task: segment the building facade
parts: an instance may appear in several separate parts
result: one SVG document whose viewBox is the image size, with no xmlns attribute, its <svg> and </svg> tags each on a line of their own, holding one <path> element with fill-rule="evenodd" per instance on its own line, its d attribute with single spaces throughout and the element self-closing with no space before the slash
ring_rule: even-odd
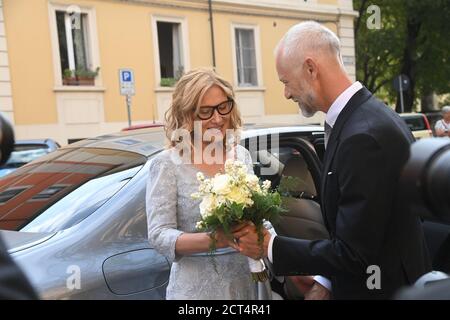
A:
<svg viewBox="0 0 450 320">
<path fill-rule="evenodd" d="M 0 0 L 0 111 L 13 122 L 18 139 L 53 138 L 63 145 L 79 139 L 117 131 L 129 125 L 126 98 L 119 93 L 119 69 L 128 68 L 134 71 L 135 93 L 131 100 L 131 124 L 139 124 L 162 120 L 166 109 L 170 105 L 173 84 L 182 73 L 197 67 L 215 67 L 216 71 L 232 83 L 236 91 L 237 101 L 246 122 L 319 123 L 323 121 L 323 114 L 307 120 L 300 115 L 297 105 L 283 98 L 283 88 L 276 74 L 273 50 L 280 38 L 292 25 L 305 20 L 316 20 L 333 30 L 341 38 L 344 63 L 350 75 L 355 78 L 355 62 L 353 21 L 357 14 L 353 9 L 351 0 L 211 0 L 32 0 Z"/>
</svg>

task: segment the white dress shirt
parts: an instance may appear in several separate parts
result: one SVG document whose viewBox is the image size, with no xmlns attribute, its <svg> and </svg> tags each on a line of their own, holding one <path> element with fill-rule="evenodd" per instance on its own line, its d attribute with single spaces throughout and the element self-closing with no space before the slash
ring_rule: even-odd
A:
<svg viewBox="0 0 450 320">
<path fill-rule="evenodd" d="M 353 95 L 363 87 L 361 83 L 357 81 L 350 86 L 340 94 L 332 104 L 329 109 L 326 115 L 325 121 L 333 128 L 339 115 Z M 327 288 L 331 293 L 332 287 L 330 280 L 322 276 L 319 275 L 314 277 L 314 280 Z M 271 263 L 273 263 L 273 259 L 272 248 L 274 239 L 276 235 L 272 234 L 271 238 L 268 245 L 268 258 Z"/>
<path fill-rule="evenodd" d="M 326 115 L 325 121 L 332 127 L 334 127 L 336 121 L 339 115 L 353 95 L 362 88 L 362 84 L 358 81 L 350 86 L 340 94 L 332 104 L 329 109 Z"/>
</svg>

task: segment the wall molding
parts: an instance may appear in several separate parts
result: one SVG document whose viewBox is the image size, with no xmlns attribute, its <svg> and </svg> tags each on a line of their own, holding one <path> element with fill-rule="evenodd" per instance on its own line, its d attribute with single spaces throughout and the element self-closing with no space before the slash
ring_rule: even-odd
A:
<svg viewBox="0 0 450 320">
<path fill-rule="evenodd" d="M 222 13 L 252 16 L 260 16 L 274 18 L 280 18 L 300 20 L 309 20 L 313 19 L 322 22 L 338 22 L 340 16 L 347 16 L 355 18 L 359 15 L 356 11 L 345 8 L 340 8 L 336 6 L 314 4 L 316 5 L 292 6 L 280 4 L 273 4 L 263 3 L 259 4 L 255 3 L 242 3 L 242 1 L 213 1 L 213 13 Z M 139 4 L 149 6 L 178 9 L 184 9 L 208 12 L 208 2 L 204 0 L 191 0 L 187 1 L 175 0 L 162 1 L 156 0 L 109 0 L 112 1 L 118 1 L 122 3 Z"/>
</svg>

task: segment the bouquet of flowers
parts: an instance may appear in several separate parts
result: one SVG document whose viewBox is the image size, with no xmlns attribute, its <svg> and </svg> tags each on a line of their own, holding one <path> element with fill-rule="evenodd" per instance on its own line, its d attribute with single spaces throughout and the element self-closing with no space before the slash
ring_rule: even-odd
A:
<svg viewBox="0 0 450 320">
<path fill-rule="evenodd" d="M 259 179 L 256 175 L 247 173 L 247 169 L 246 165 L 239 161 L 231 160 L 227 160 L 225 164 L 225 174 L 216 174 L 212 179 L 206 179 L 202 173 L 197 173 L 197 178 L 200 183 L 198 192 L 191 195 L 195 198 L 202 199 L 200 206 L 201 219 L 196 226 L 199 231 L 205 231 L 210 232 L 211 243 L 210 244 L 210 254 L 216 250 L 215 232 L 220 229 L 230 239 L 232 239 L 232 228 L 241 223 L 251 221 L 256 227 L 258 238 L 258 242 L 262 249 L 264 221 L 275 222 L 283 210 L 281 206 L 281 197 L 279 193 L 270 191 L 271 183 L 267 180 L 261 183 Z M 255 281 L 265 281 L 268 277 L 263 261 L 248 258 L 252 276 Z"/>
</svg>

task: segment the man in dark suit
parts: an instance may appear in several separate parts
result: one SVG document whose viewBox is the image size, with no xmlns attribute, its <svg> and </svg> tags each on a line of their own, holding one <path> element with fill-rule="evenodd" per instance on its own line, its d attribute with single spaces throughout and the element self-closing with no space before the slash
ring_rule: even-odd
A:
<svg viewBox="0 0 450 320">
<path fill-rule="evenodd" d="M 420 220 L 403 209 L 398 196 L 398 182 L 401 170 L 408 158 L 410 145 L 413 140 L 412 134 L 402 119 L 376 98 L 358 82 L 352 83 L 345 70 L 342 62 L 339 39 L 328 29 L 315 22 L 303 22 L 291 28 L 280 42 L 276 50 L 276 65 L 279 78 L 285 87 L 285 97 L 297 102 L 304 116 L 310 117 L 318 111 L 326 112 L 325 133 L 326 152 L 324 156 L 321 189 L 321 207 L 324 220 L 331 239 L 311 241 L 264 234 L 263 253 L 258 245 L 254 226 L 249 225 L 235 232 L 242 253 L 253 258 L 268 256 L 277 275 L 319 275 L 307 294 L 314 298 L 327 298 L 330 290 L 334 299 L 359 299 L 390 298 L 398 288 L 412 283 L 419 277 L 431 269 Z"/>
</svg>

